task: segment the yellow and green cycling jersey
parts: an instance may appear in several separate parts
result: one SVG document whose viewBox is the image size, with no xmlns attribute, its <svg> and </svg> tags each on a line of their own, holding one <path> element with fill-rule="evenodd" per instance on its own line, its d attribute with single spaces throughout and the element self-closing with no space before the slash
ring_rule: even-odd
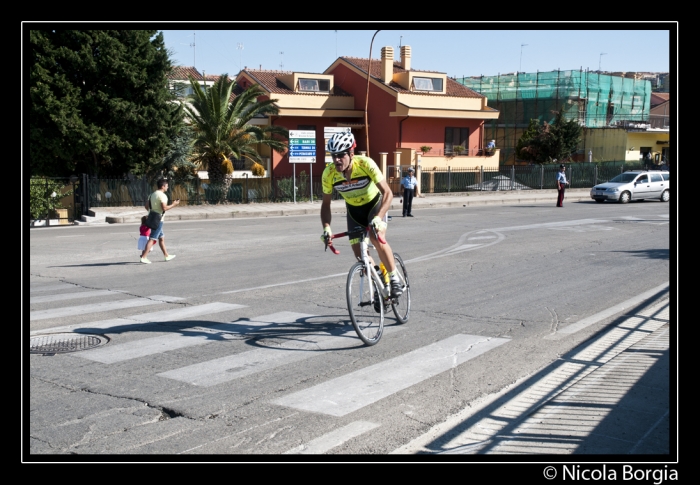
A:
<svg viewBox="0 0 700 485">
<path fill-rule="evenodd" d="M 331 194 L 334 187 L 344 199 L 348 205 L 355 206 L 361 206 L 373 201 L 379 192 L 377 184 L 382 181 L 384 177 L 378 166 L 371 158 L 357 155 L 355 155 L 351 162 L 351 174 L 349 182 L 343 174 L 337 171 L 333 163 L 328 164 L 325 169 L 322 176 L 322 189 L 324 194 Z"/>
</svg>

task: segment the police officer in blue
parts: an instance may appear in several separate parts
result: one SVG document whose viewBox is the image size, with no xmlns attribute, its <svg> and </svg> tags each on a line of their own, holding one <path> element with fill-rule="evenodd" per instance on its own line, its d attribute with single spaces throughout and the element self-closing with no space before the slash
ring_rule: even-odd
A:
<svg viewBox="0 0 700 485">
<path fill-rule="evenodd" d="M 401 185 L 403 188 L 403 217 L 414 217 L 411 213 L 412 205 L 412 200 L 415 194 L 417 196 L 416 192 L 417 188 L 417 180 L 414 174 L 414 169 L 412 166 L 408 168 L 408 174 L 402 178 Z"/>
</svg>

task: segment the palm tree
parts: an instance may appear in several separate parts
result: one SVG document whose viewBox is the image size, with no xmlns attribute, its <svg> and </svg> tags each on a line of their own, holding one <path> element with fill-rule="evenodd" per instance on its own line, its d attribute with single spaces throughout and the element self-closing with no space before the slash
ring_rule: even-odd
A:
<svg viewBox="0 0 700 485">
<path fill-rule="evenodd" d="M 212 87 L 203 89 L 197 81 L 190 77 L 193 93 L 191 104 L 184 107 L 196 135 L 193 143 L 195 160 L 203 169 L 207 170 L 211 184 L 222 188 L 222 201 L 231 183 L 232 164 L 230 158 L 246 158 L 261 164 L 262 159 L 256 148 L 259 144 L 268 146 L 274 150 L 281 153 L 287 150 L 288 130 L 282 127 L 253 125 L 249 122 L 257 115 L 270 115 L 279 113 L 275 105 L 276 99 L 261 100 L 257 99 L 266 93 L 257 85 L 252 86 L 234 97 L 231 96 L 237 86 L 235 81 L 229 79 L 227 74 L 222 74 Z"/>
</svg>

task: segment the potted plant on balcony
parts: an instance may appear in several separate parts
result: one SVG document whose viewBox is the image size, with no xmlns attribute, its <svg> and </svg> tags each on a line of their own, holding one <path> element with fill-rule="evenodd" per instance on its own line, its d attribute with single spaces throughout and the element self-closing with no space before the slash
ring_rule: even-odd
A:
<svg viewBox="0 0 700 485">
<path fill-rule="evenodd" d="M 454 151 L 456 155 L 461 155 L 462 153 L 465 149 L 463 146 L 459 145 L 455 145 L 453 148 L 453 152 Z"/>
<path fill-rule="evenodd" d="M 421 146 L 420 149 L 423 155 L 426 155 L 431 149 L 432 151 L 432 147 L 428 146 Z"/>
</svg>

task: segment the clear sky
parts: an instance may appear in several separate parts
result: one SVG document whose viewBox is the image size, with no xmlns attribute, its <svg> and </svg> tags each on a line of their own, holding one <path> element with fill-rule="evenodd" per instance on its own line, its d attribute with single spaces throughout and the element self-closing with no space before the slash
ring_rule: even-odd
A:
<svg viewBox="0 0 700 485">
<path fill-rule="evenodd" d="M 194 66 L 207 74 L 227 73 L 233 77 L 244 67 L 315 73 L 321 73 L 340 56 L 368 58 L 372 46 L 372 59 L 379 59 L 384 46 L 394 46 L 395 60 L 399 60 L 399 45 L 410 45 L 412 53 L 412 68 L 442 72 L 452 77 L 506 74 L 517 71 L 528 72 L 575 69 L 612 71 L 669 72 L 672 62 L 675 67 L 678 40 L 676 23 L 558 23 L 543 24 L 513 23 L 511 31 L 508 24 L 470 23 L 388 23 L 378 24 L 328 23 L 322 22 L 313 24 L 193 23 L 157 24 L 152 26 L 163 31 L 166 45 L 171 52 L 176 65 Z M 165 27 L 175 27 L 180 30 L 172 30 Z"/>
</svg>

